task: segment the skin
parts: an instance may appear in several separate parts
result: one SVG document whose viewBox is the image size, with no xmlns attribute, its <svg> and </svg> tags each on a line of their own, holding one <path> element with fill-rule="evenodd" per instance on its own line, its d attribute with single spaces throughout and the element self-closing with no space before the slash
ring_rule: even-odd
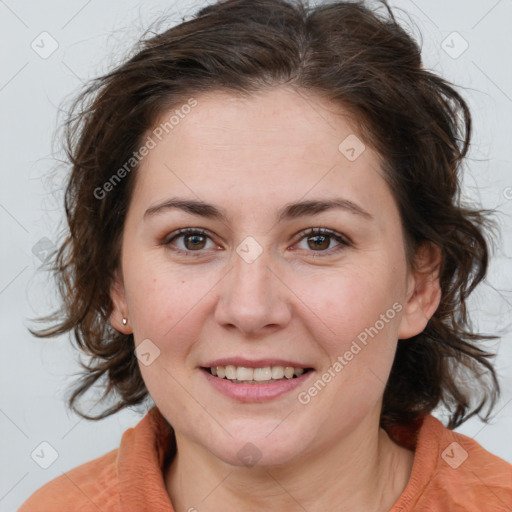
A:
<svg viewBox="0 0 512 512">
<path fill-rule="evenodd" d="M 282 510 L 388 511 L 399 497 L 409 480 L 414 453 L 395 444 L 379 426 L 383 394 L 398 341 L 421 333 L 438 306 L 441 295 L 437 271 L 440 253 L 427 245 L 418 252 L 419 272 L 408 271 L 399 211 L 379 167 L 379 156 L 368 146 L 355 161 L 350 161 L 337 148 L 347 136 L 355 133 L 343 110 L 312 94 L 283 87 L 265 91 L 246 99 L 219 92 L 197 96 L 198 105 L 146 156 L 139 171 L 124 230 L 121 265 L 111 293 L 115 308 L 110 321 L 120 332 L 133 333 L 136 345 L 149 338 L 161 353 L 148 367 L 138 362 L 148 391 L 164 417 L 175 429 L 178 454 L 164 473 L 166 487 L 176 511 Z M 273 357 L 299 361 L 315 369 L 315 374 L 301 388 L 264 403 L 241 403 L 218 392 L 208 383 L 199 367 L 207 361 L 227 356 L 244 356 L 250 359 Z M 306 406 L 297 400 L 298 393 L 305 390 L 350 348 L 352 341 L 390 309 L 395 302 L 403 307 Z M 279 222 L 276 212 L 287 203 L 308 199 L 327 199 L 335 197 L 350 199 L 374 217 L 370 220 L 342 208 Z M 224 208 L 227 221 L 209 219 L 171 208 L 144 219 L 145 210 L 174 196 L 199 200 Z M 331 237 L 318 249 L 309 235 L 296 236 L 308 228 L 329 228 L 353 241 L 346 247 Z M 235 248 L 249 235 L 263 248 L 259 257 L 250 264 L 238 255 Z M 207 229 L 210 238 L 200 239 L 199 251 L 185 235 L 165 245 L 178 228 Z M 246 467 L 237 454 L 249 441 L 257 447 L 261 458 L 254 467 Z M 178 254 L 171 247 L 197 255 Z M 129 320 L 125 327 L 120 323 L 123 316 Z"/>
</svg>

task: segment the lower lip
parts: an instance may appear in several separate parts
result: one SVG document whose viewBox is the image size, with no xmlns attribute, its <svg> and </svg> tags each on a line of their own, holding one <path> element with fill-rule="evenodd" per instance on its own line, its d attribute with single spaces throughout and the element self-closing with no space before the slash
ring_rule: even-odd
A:
<svg viewBox="0 0 512 512">
<path fill-rule="evenodd" d="M 222 379 L 214 376 L 206 370 L 201 368 L 202 373 L 204 374 L 208 382 L 217 390 L 225 395 L 235 399 L 241 402 L 264 402 L 275 398 L 291 391 L 302 385 L 315 371 L 310 370 L 298 377 L 290 379 L 284 379 L 274 383 L 268 384 L 240 384 L 234 383 L 227 379 Z"/>
</svg>

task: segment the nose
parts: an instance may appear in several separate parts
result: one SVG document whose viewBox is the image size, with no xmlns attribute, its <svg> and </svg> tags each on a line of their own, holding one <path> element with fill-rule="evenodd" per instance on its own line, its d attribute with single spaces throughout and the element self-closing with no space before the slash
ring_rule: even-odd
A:
<svg viewBox="0 0 512 512">
<path fill-rule="evenodd" d="M 263 251 L 256 260 L 251 262 L 247 261 L 237 253 L 233 254 L 233 266 L 226 276 L 221 282 L 219 290 L 220 296 L 216 306 L 215 318 L 219 325 L 232 330 L 238 329 L 245 337 L 250 336 L 256 337 L 284 327 L 291 321 L 291 292 L 280 278 L 269 256 L 267 251 Z"/>
</svg>

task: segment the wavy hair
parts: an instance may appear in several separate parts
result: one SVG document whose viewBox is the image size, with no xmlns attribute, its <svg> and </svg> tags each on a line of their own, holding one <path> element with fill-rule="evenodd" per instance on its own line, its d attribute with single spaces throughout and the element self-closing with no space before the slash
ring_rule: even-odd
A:
<svg viewBox="0 0 512 512">
<path fill-rule="evenodd" d="M 259 91 L 284 85 L 313 93 L 343 108 L 356 124 L 360 137 L 380 154 L 383 172 L 400 211 L 409 267 L 414 268 L 415 249 L 428 242 L 440 248 L 442 257 L 439 276 L 442 294 L 441 303 L 423 332 L 407 340 L 400 340 L 384 394 L 381 416 L 381 426 L 411 421 L 444 404 L 450 413 L 448 428 L 454 428 L 489 404 L 486 420 L 499 395 L 498 379 L 482 342 L 498 337 L 473 333 L 467 311 L 467 298 L 486 275 L 490 250 L 486 236 L 493 226 L 487 210 L 471 208 L 461 202 L 461 170 L 470 145 L 471 115 L 467 104 L 451 83 L 422 67 L 420 46 L 399 23 L 385 0 L 372 9 L 364 1 L 323 3 L 313 7 L 301 0 L 227 0 L 206 6 L 193 17 L 157 34 L 148 31 L 135 46 L 132 56 L 111 71 L 90 81 L 73 101 L 63 126 L 66 157 L 71 168 L 65 192 L 66 233 L 50 264 L 62 299 L 61 309 L 36 321 L 54 324 L 41 330 L 29 329 L 35 336 L 50 337 L 72 331 L 75 345 L 89 360 L 82 364 L 83 372 L 68 401 L 69 407 L 86 419 L 101 419 L 124 408 L 142 403 L 148 395 L 134 352 L 134 336 L 118 332 L 108 323 L 113 306 L 109 291 L 118 267 L 124 223 L 138 166 L 99 199 L 98 191 L 133 155 L 163 113 L 196 94 L 219 91 L 249 96 Z M 115 397 L 114 405 L 95 416 L 86 415 L 78 406 L 79 399 L 91 388 L 101 384 L 104 388 L 103 399 Z"/>
</svg>

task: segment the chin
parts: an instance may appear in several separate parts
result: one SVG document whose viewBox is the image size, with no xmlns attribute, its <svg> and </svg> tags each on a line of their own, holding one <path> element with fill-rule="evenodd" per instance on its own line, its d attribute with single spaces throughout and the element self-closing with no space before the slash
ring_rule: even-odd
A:
<svg viewBox="0 0 512 512">
<path fill-rule="evenodd" d="M 257 445 L 251 442 L 240 442 L 235 444 L 238 450 L 233 451 L 233 446 L 226 447 L 226 451 L 221 451 L 217 445 L 214 452 L 212 450 L 213 455 L 227 464 L 240 468 L 256 469 L 274 469 L 293 464 L 300 456 L 300 452 L 297 449 L 297 445 L 288 447 L 276 446 L 275 443 L 268 443 L 264 445 L 260 443 Z"/>
<path fill-rule="evenodd" d="M 226 463 L 236 467 L 261 468 L 276 468 L 294 463 L 309 446 L 308 437 L 301 433 L 298 429 L 290 430 L 291 423 L 285 421 L 281 424 L 282 419 L 278 421 L 266 422 L 263 429 L 261 424 L 252 429 L 247 425 L 238 425 L 238 429 L 230 429 L 228 425 L 226 429 L 232 434 L 231 436 L 224 431 L 220 439 L 213 438 L 210 442 L 210 446 L 203 445 L 216 457 Z"/>
</svg>

